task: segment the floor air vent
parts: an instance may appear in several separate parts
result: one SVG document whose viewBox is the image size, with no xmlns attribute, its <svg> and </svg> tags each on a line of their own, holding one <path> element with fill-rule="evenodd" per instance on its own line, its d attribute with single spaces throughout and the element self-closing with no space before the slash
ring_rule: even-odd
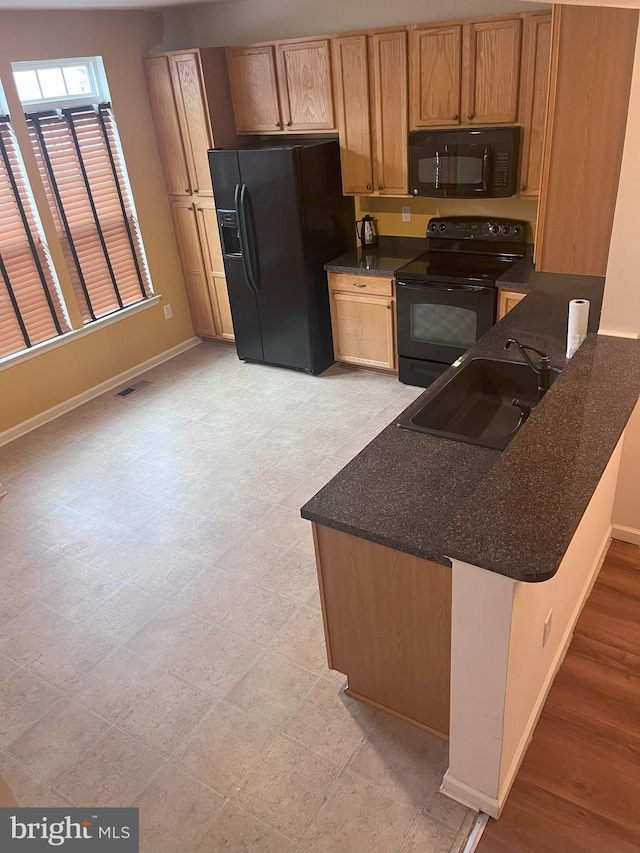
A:
<svg viewBox="0 0 640 853">
<path fill-rule="evenodd" d="M 114 396 L 126 397 L 138 390 L 139 390 L 152 384 L 150 381 L 145 380 L 141 380 L 117 392 Z"/>
</svg>

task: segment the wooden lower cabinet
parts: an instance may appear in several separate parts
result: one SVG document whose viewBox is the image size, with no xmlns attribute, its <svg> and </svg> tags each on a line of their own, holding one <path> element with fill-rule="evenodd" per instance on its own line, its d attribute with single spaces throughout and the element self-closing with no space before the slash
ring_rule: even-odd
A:
<svg viewBox="0 0 640 853">
<path fill-rule="evenodd" d="M 314 523 L 314 540 L 329 666 L 347 676 L 349 694 L 444 738 L 448 737 L 449 723 L 451 636 L 451 569 L 447 567 Z"/>
<path fill-rule="evenodd" d="M 335 357 L 337 361 L 378 369 L 393 371 L 397 370 L 395 315 L 393 280 L 372 276 L 354 276 L 329 273 L 330 304 Z"/>
<path fill-rule="evenodd" d="M 499 321 L 521 301 L 527 296 L 527 292 L 517 291 L 510 291 L 510 290 L 500 288 L 498 295 L 497 322 Z"/>
<path fill-rule="evenodd" d="M 225 278 L 220 276 L 213 276 L 213 283 L 218 312 L 218 336 L 225 340 L 234 341 L 235 339 L 229 297 Z"/>
</svg>

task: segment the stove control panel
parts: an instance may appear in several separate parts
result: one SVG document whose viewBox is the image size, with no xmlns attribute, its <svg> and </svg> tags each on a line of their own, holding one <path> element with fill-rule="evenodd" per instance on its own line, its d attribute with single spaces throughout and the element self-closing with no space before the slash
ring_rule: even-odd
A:
<svg viewBox="0 0 640 853">
<path fill-rule="evenodd" d="M 432 239 L 469 240 L 477 240 L 487 242 L 503 242 L 526 243 L 527 223 L 524 221 L 501 218 L 471 217 L 440 217 L 430 219 L 426 232 L 426 236 Z"/>
</svg>

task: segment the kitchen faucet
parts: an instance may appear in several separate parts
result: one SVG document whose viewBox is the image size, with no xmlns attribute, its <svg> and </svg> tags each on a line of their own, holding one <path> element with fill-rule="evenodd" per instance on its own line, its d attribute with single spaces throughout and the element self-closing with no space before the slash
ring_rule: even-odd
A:
<svg viewBox="0 0 640 853">
<path fill-rule="evenodd" d="M 550 387 L 551 371 L 551 360 L 549 356 L 537 349 L 533 347 L 521 344 L 517 339 L 509 338 L 505 345 L 505 350 L 509 349 L 511 345 L 515 345 L 526 362 L 536 374 L 537 378 L 538 403 L 541 400 Z M 540 357 L 536 365 L 526 351 L 532 351 Z"/>
</svg>

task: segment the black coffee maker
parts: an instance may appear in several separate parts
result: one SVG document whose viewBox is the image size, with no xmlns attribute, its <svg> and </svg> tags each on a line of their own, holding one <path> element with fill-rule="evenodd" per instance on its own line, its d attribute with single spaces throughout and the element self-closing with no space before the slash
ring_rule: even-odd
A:
<svg viewBox="0 0 640 853">
<path fill-rule="evenodd" d="M 356 236 L 360 241 L 363 249 L 376 248 L 379 243 L 379 238 L 374 218 L 366 214 L 362 219 L 356 221 Z"/>
</svg>

